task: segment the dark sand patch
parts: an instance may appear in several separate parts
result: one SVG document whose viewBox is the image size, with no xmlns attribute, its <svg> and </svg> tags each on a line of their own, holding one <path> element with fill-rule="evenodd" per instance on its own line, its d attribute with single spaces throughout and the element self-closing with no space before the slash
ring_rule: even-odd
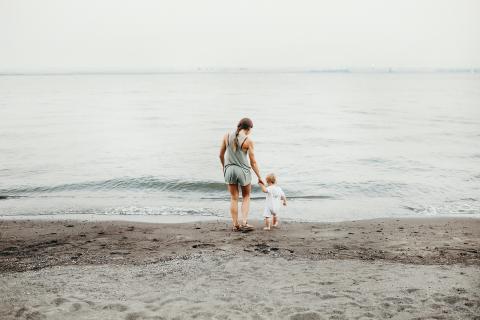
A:
<svg viewBox="0 0 480 320">
<path fill-rule="evenodd" d="M 226 221 L 176 224 L 158 224 L 123 222 L 38 221 L 33 220 L 13 221 L 0 221 L 0 272 L 35 270 L 58 265 L 90 265 L 111 264 L 115 265 L 155 263 L 180 257 L 185 258 L 197 253 L 219 253 L 267 255 L 289 259 L 307 258 L 313 260 L 336 259 L 354 259 L 368 261 L 385 261 L 412 264 L 451 264 L 480 265 L 480 219 L 453 218 L 389 219 L 334 223 L 283 223 L 278 230 L 266 232 L 258 228 L 250 233 L 233 232 Z"/>
</svg>

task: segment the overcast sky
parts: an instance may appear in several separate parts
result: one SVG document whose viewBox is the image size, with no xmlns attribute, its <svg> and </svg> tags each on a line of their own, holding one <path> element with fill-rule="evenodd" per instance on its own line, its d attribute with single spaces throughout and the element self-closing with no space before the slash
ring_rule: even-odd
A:
<svg viewBox="0 0 480 320">
<path fill-rule="evenodd" d="M 0 0 L 0 72 L 49 71 L 150 71 L 166 69 L 213 68 L 315 68 L 376 67 L 414 68 L 439 67 L 480 67 L 480 1 L 475 0 L 290 0 L 115 0 Z"/>
</svg>

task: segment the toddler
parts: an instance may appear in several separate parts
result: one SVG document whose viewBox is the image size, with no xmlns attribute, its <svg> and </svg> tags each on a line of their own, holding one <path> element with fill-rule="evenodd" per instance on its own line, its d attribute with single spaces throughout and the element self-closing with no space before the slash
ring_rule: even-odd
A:
<svg viewBox="0 0 480 320">
<path fill-rule="evenodd" d="M 271 230 L 272 224 L 273 222 L 273 227 L 277 227 L 279 222 L 278 221 L 278 215 L 282 201 L 284 206 L 287 205 L 286 201 L 286 197 L 284 193 L 280 187 L 276 183 L 276 176 L 272 173 L 266 176 L 266 181 L 268 186 L 266 186 L 262 183 L 259 184 L 263 192 L 266 193 L 266 200 L 264 212 L 265 224 L 264 230 Z M 269 220 L 271 216 L 273 221 Z"/>
</svg>

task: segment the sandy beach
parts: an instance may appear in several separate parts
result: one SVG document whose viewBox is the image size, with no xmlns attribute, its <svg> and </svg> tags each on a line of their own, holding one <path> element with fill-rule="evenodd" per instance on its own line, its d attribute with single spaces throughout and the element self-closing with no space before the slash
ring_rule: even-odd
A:
<svg viewBox="0 0 480 320">
<path fill-rule="evenodd" d="M 172 224 L 162 224 L 104 221 L 100 222 L 23 220 L 1 221 L 0 258 L 0 318 L 5 319 L 205 319 L 386 319 L 479 319 L 480 301 L 480 220 L 464 218 L 401 218 L 329 223 L 284 222 L 279 230 L 268 232 L 258 229 L 248 233 L 231 232 L 227 221 Z"/>
</svg>

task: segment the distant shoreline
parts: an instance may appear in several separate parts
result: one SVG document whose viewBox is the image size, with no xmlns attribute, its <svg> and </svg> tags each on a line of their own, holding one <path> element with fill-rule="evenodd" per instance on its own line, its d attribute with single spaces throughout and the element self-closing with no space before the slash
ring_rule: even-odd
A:
<svg viewBox="0 0 480 320">
<path fill-rule="evenodd" d="M 323 68 L 301 69 L 251 69 L 245 68 L 231 69 L 227 68 L 223 69 L 208 68 L 188 69 L 157 70 L 151 71 L 146 70 L 130 71 L 126 70 L 120 71 L 106 70 L 108 71 L 98 71 L 94 70 L 88 71 L 40 71 L 36 72 L 26 71 L 0 71 L 0 76 L 53 76 L 108 75 L 151 75 L 174 74 L 267 74 L 476 74 L 480 73 L 480 67 L 474 67 L 470 68 L 331 68 L 321 69 Z"/>
</svg>

